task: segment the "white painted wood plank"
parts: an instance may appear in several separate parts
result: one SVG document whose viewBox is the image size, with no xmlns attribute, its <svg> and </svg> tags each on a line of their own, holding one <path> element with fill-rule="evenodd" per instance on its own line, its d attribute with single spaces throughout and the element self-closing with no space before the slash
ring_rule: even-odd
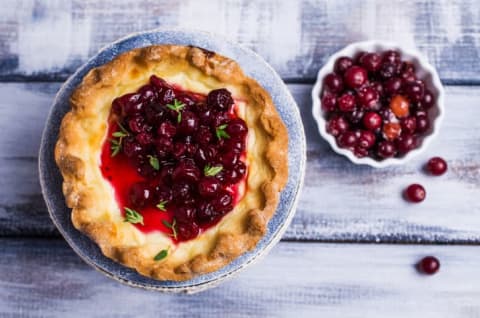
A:
<svg viewBox="0 0 480 318">
<path fill-rule="evenodd" d="M 377 170 L 353 165 L 346 159 L 335 154 L 321 138 L 317 131 L 310 112 L 310 85 L 289 85 L 301 111 L 307 137 L 307 176 L 296 215 L 284 238 L 290 240 L 414 242 L 480 242 L 480 203 L 477 199 L 480 194 L 480 131 L 478 127 L 480 90 L 476 87 L 447 86 L 447 116 L 438 139 L 433 142 L 426 153 L 405 166 Z M 0 86 L 0 126 L 3 132 L 0 138 L 0 235 L 50 235 L 55 232 L 46 212 L 40 193 L 37 177 L 36 156 L 42 128 L 54 93 L 59 84 L 7 84 Z M 428 177 L 419 170 L 429 156 L 440 155 L 446 158 L 451 166 L 447 175 L 440 177 Z M 419 205 L 406 204 L 401 197 L 402 188 L 413 182 L 419 182 L 425 185 L 427 192 L 427 200 Z"/>
<path fill-rule="evenodd" d="M 24 78 L 63 79 L 104 45 L 130 33 L 160 27 L 167 28 L 178 27 L 205 30 L 219 33 L 256 51 L 266 58 L 284 78 L 313 79 L 316 72 L 332 53 L 351 42 L 368 39 L 381 39 L 395 41 L 407 46 L 417 46 L 437 67 L 442 79 L 449 81 L 471 81 L 480 82 L 480 66 L 477 62 L 480 54 L 480 2 L 474 0 L 440 1 L 419 0 L 407 2 L 403 1 L 364 1 L 348 0 L 344 1 L 310 0 L 297 1 L 197 0 L 110 0 L 106 1 L 84 0 L 59 1 L 53 0 L 2 1 L 2 13 L 0 17 L 0 78 L 7 79 Z"/>
<path fill-rule="evenodd" d="M 124 286 L 106 277 L 87 266 L 61 240 L 0 239 L 2 249 L 0 260 L 0 316 L 47 317 L 159 317 L 350 317 L 421 317 L 432 318 L 453 317 L 480 318 L 480 255 L 477 247 L 465 246 L 352 245 L 290 243 L 282 242 L 264 259 L 218 287 L 195 295 L 165 295 Z M 430 254 L 437 256 L 441 262 L 441 270 L 435 275 L 430 277 L 418 274 L 414 267 L 415 263 L 424 256 Z"/>
</svg>

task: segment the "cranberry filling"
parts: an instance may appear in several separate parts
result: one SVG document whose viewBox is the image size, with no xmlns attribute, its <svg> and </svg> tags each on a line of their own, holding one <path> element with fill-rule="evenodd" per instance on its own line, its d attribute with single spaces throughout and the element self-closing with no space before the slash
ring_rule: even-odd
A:
<svg viewBox="0 0 480 318">
<path fill-rule="evenodd" d="M 147 233 L 158 230 L 169 234 L 174 242 L 186 241 L 194 238 L 210 227 L 218 223 L 241 199 L 245 191 L 247 171 L 246 160 L 246 139 L 248 131 L 246 124 L 237 114 L 237 106 L 230 92 L 226 89 L 212 90 L 207 96 L 186 91 L 175 85 L 171 85 L 152 74 L 150 83 L 141 87 L 137 92 L 124 95 L 113 100 L 106 140 L 102 149 L 100 167 L 103 175 L 110 183 L 114 189 L 117 202 L 127 222 L 134 224 L 141 231 Z"/>
<path fill-rule="evenodd" d="M 422 137 L 430 128 L 431 123 L 428 114 L 429 109 L 435 104 L 435 98 L 423 80 L 417 78 L 414 65 L 407 61 L 402 60 L 399 52 L 392 50 L 378 53 L 362 52 L 353 58 L 341 57 L 336 60 L 333 72 L 326 75 L 323 81 L 323 91 L 320 97 L 323 112 L 327 120 L 326 127 L 327 132 L 334 136 L 339 147 L 349 149 L 358 157 L 369 156 L 377 160 L 383 160 L 392 157 L 402 157 L 419 145 Z M 355 138 L 355 134 L 365 130 L 371 131 L 360 138 Z"/>
</svg>

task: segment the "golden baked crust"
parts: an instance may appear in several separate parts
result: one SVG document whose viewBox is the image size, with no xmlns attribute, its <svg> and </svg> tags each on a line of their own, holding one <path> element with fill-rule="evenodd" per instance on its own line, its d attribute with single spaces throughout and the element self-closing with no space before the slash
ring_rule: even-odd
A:
<svg viewBox="0 0 480 318">
<path fill-rule="evenodd" d="M 55 160 L 64 178 L 63 189 L 67 204 L 72 210 L 72 222 L 77 229 L 85 233 L 99 245 L 104 255 L 136 270 L 143 275 L 162 280 L 186 280 L 198 275 L 218 270 L 245 252 L 253 249 L 266 232 L 268 222 L 276 210 L 280 192 L 286 184 L 288 173 L 287 161 L 288 139 L 287 131 L 276 110 L 268 93 L 254 80 L 246 76 L 236 62 L 220 55 L 195 47 L 161 45 L 136 49 L 123 53 L 110 62 L 89 71 L 71 97 L 71 110 L 63 118 L 55 151 Z M 101 148 L 106 137 L 111 103 L 114 98 L 134 91 L 146 83 L 152 74 L 195 92 L 204 93 L 217 88 L 228 88 L 234 97 L 245 104 L 239 116 L 245 120 L 249 129 L 247 144 L 247 164 L 249 170 L 244 198 L 219 223 L 195 239 L 176 245 L 163 233 L 142 233 L 131 224 L 123 222 L 122 214 L 115 200 L 113 188 L 103 177 L 99 168 Z M 166 247 L 170 255 L 162 261 L 153 261 L 154 255 Z"/>
</svg>

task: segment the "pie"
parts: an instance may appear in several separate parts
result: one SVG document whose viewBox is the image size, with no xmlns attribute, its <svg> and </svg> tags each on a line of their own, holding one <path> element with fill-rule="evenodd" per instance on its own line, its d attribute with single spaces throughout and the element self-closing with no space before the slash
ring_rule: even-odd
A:
<svg viewBox="0 0 480 318">
<path fill-rule="evenodd" d="M 210 51 L 191 46 L 159 45 L 131 50 L 88 72 L 70 98 L 71 109 L 63 118 L 55 151 L 55 160 L 63 176 L 63 191 L 67 204 L 71 208 L 73 225 L 97 243 L 104 255 L 149 277 L 159 280 L 181 281 L 220 269 L 242 254 L 253 249 L 266 232 L 268 222 L 274 214 L 288 175 L 287 159 L 288 137 L 286 128 L 279 116 L 267 91 L 254 80 L 246 76 L 235 61 Z"/>
</svg>

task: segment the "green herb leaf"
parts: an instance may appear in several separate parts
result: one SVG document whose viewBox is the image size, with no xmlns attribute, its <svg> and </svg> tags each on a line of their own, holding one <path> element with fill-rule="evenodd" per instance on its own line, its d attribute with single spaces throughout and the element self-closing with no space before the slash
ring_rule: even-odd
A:
<svg viewBox="0 0 480 318">
<path fill-rule="evenodd" d="M 111 152 L 111 156 L 113 157 L 117 155 L 120 152 L 121 148 L 121 140 L 111 139 L 110 138 L 111 146 L 110 144 Z"/>
<path fill-rule="evenodd" d="M 172 231 L 171 237 L 172 236 L 176 241 L 177 237 L 176 222 L 176 221 L 174 218 L 171 224 L 167 221 L 166 220 L 162 220 L 162 222 L 166 227 L 171 229 Z"/>
<path fill-rule="evenodd" d="M 160 168 L 160 164 L 158 158 L 154 156 L 148 155 L 150 165 L 156 170 L 159 170 Z"/>
<path fill-rule="evenodd" d="M 143 217 L 141 214 L 134 210 L 127 207 L 124 207 L 124 208 L 126 212 L 124 222 L 128 222 L 134 224 L 141 223 L 139 224 L 144 225 L 143 221 Z"/>
<path fill-rule="evenodd" d="M 168 201 L 162 201 L 160 202 L 155 206 L 160 210 L 163 211 L 166 211 L 166 203 L 167 205 Z"/>
<path fill-rule="evenodd" d="M 122 131 L 117 131 L 113 133 L 112 136 L 118 138 L 120 138 L 128 136 L 128 134 L 127 134 Z"/>
<path fill-rule="evenodd" d="M 169 104 L 165 105 L 170 109 L 177 112 L 177 122 L 180 123 L 182 119 L 181 111 L 182 111 L 185 106 L 185 104 L 181 102 L 176 99 L 174 99 L 174 103 L 173 104 Z"/>
<path fill-rule="evenodd" d="M 124 134 L 129 135 L 129 133 L 125 128 L 120 122 L 117 122 L 117 123 L 121 130 Z"/>
<path fill-rule="evenodd" d="M 216 175 L 223 170 L 223 167 L 221 166 L 211 166 L 207 164 L 204 168 L 204 172 L 205 176 L 214 176 Z"/>
<path fill-rule="evenodd" d="M 226 138 L 230 138 L 230 136 L 225 130 L 227 126 L 227 124 L 225 124 L 218 126 L 216 129 L 216 135 L 218 139 Z"/>
<path fill-rule="evenodd" d="M 173 104 L 167 104 L 166 106 L 170 109 L 178 112 L 182 110 L 185 106 L 185 104 L 184 104 L 176 99 L 175 99 Z"/>
<path fill-rule="evenodd" d="M 154 257 L 155 262 L 156 261 L 159 261 L 167 257 L 168 255 L 168 250 L 164 250 L 166 249 L 162 250 Z"/>
</svg>

